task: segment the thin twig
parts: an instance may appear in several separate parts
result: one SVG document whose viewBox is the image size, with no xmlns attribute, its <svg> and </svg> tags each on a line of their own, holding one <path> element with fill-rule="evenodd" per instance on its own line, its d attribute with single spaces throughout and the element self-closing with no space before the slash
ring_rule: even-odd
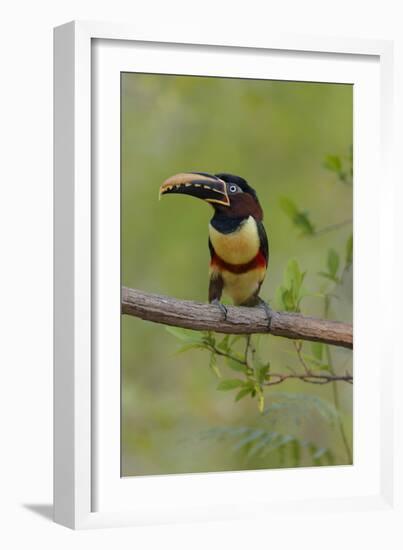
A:
<svg viewBox="0 0 403 550">
<path fill-rule="evenodd" d="M 302 342 L 296 342 L 294 341 L 293 343 L 297 353 L 297 355 L 303 367 L 306 374 L 309 375 L 311 371 L 304 358 L 302 352 Z"/>
<path fill-rule="evenodd" d="M 312 235 L 313 236 L 319 236 L 328 232 L 338 229 L 343 226 L 351 224 L 353 220 L 349 219 L 342 222 L 337 223 L 326 226 L 320 229 L 315 231 Z"/>
<path fill-rule="evenodd" d="M 244 358 L 246 365 L 248 362 L 248 352 L 250 348 L 251 344 L 251 339 L 252 335 L 250 334 L 249 333 L 246 337 L 245 355 L 245 360 Z"/>
<path fill-rule="evenodd" d="M 268 381 L 264 383 L 265 386 L 269 386 L 278 384 L 290 379 L 296 379 L 307 383 L 318 384 L 326 384 L 332 382 L 343 381 L 352 384 L 353 382 L 353 376 L 347 372 L 343 375 L 330 374 L 324 373 L 317 373 L 304 369 L 304 373 L 297 374 L 294 370 L 291 374 L 271 373 L 268 374 Z M 222 351 L 213 345 L 210 346 L 210 350 L 218 355 L 222 356 L 237 362 L 247 368 L 251 368 L 248 362 L 246 354 L 244 359 L 241 359 L 229 353 Z"/>
<path fill-rule="evenodd" d="M 242 365 L 248 366 L 246 361 L 230 354 L 222 351 L 215 346 L 211 345 L 210 346 L 210 350 L 214 352 L 216 354 L 220 356 L 225 357 L 238 363 Z"/>
<path fill-rule="evenodd" d="M 325 384 L 333 382 L 342 381 L 352 384 L 353 382 L 353 377 L 348 374 L 342 376 L 327 374 L 316 373 L 304 374 L 288 374 L 270 373 L 269 377 L 269 381 L 265 383 L 266 386 L 275 385 L 283 382 L 290 379 L 297 379 L 304 382 L 315 384 Z M 272 380 L 273 377 L 276 380 Z"/>
</svg>

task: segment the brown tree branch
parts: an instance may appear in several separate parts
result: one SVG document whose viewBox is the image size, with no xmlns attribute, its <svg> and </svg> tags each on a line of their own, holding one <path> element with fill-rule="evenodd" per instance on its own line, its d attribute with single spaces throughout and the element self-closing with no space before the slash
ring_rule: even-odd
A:
<svg viewBox="0 0 403 550">
<path fill-rule="evenodd" d="M 123 287 L 122 292 L 122 313 L 150 321 L 169 325 L 197 330 L 209 330 L 222 333 L 239 334 L 268 333 L 293 339 L 316 341 L 352 349 L 353 345 L 353 330 L 351 324 L 308 317 L 299 314 L 273 311 L 270 326 L 264 309 L 260 307 L 254 308 L 227 306 L 228 314 L 225 321 L 220 309 L 214 305 L 190 301 L 186 301 Z"/>
</svg>

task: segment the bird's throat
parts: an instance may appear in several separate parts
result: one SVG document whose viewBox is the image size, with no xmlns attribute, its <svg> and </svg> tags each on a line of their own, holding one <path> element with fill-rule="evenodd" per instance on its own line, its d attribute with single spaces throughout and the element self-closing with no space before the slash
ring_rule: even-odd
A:
<svg viewBox="0 0 403 550">
<path fill-rule="evenodd" d="M 260 242 L 256 222 L 251 215 L 247 218 L 241 219 L 236 218 L 218 219 L 214 218 L 210 221 L 209 231 L 210 240 L 216 254 L 225 262 L 236 265 L 245 264 L 253 260 L 259 252 Z"/>
<path fill-rule="evenodd" d="M 240 229 L 241 225 L 247 222 L 248 216 L 244 217 L 232 217 L 221 215 L 215 213 L 214 217 L 211 219 L 210 224 L 215 230 L 223 234 L 229 234 L 234 232 Z"/>
</svg>

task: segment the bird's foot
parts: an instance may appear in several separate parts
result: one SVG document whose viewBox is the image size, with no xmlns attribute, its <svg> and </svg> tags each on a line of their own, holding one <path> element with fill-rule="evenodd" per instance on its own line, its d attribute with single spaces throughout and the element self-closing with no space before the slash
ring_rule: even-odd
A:
<svg viewBox="0 0 403 550">
<path fill-rule="evenodd" d="M 213 299 L 211 303 L 218 306 L 223 315 L 223 320 L 226 321 L 228 312 L 227 307 L 223 304 L 217 299 Z"/>
<path fill-rule="evenodd" d="M 258 297 L 258 302 L 257 306 L 263 308 L 266 314 L 266 316 L 268 324 L 268 330 L 270 333 L 271 329 L 271 324 L 272 320 L 273 312 L 268 303 L 263 300 L 262 298 Z"/>
</svg>

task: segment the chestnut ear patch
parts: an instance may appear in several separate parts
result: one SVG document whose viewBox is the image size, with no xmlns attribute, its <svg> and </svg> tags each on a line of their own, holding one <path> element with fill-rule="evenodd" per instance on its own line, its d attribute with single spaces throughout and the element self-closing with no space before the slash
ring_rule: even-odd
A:
<svg viewBox="0 0 403 550">
<path fill-rule="evenodd" d="M 216 176 L 224 181 L 229 184 L 233 183 L 237 185 L 243 192 L 252 195 L 257 201 L 257 196 L 256 192 L 248 183 L 244 178 L 228 173 L 217 173 Z"/>
</svg>

